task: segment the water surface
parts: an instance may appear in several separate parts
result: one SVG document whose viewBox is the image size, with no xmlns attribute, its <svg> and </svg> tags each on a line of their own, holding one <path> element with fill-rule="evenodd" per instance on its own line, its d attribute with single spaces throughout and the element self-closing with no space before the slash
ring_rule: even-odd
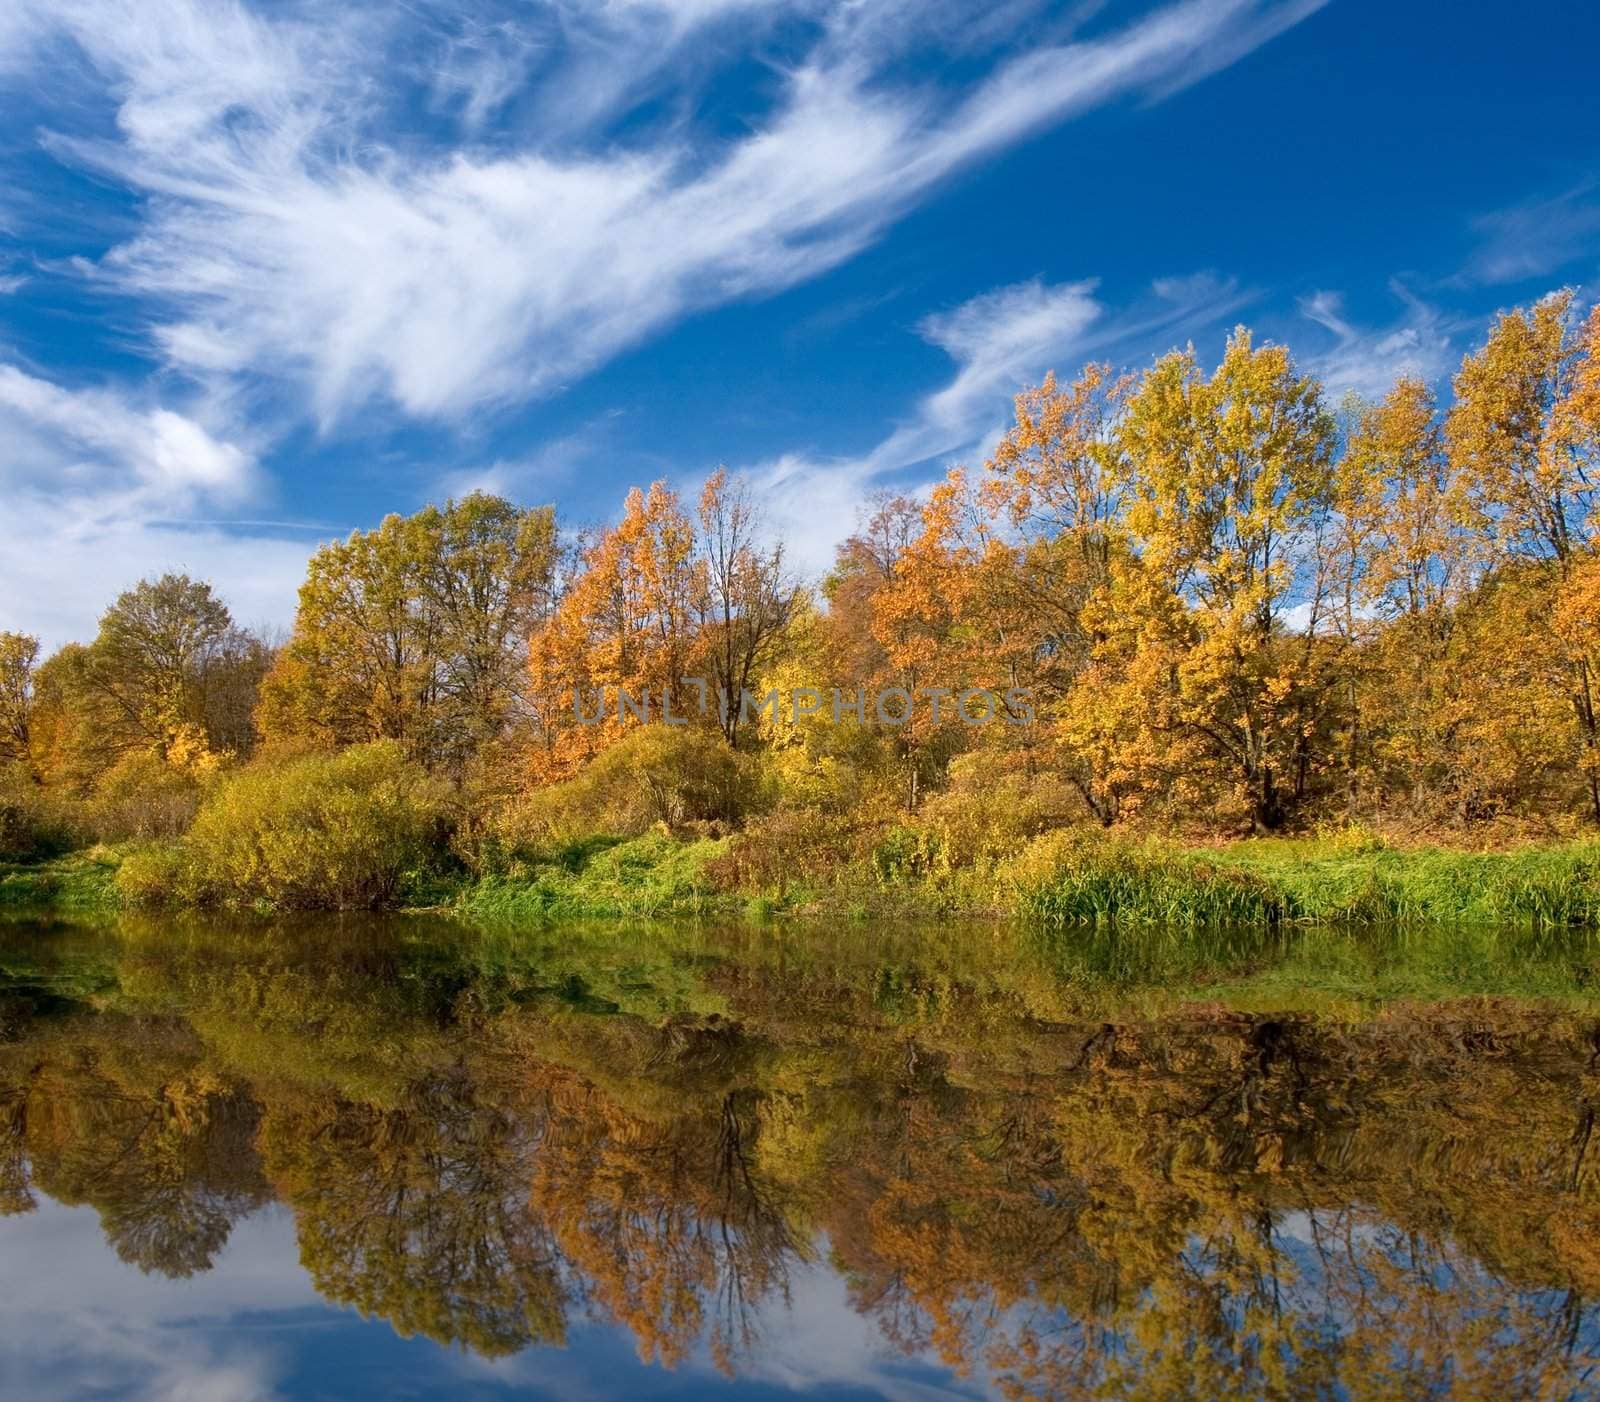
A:
<svg viewBox="0 0 1600 1402">
<path fill-rule="evenodd" d="M 424 919 L 251 923 L 125 919 L 100 926 L 0 924 L 0 1385 L 6 1396 L 272 1398 L 396 1397 L 1353 1397 L 1593 1395 L 1600 1336 L 1600 1205 L 1593 1128 L 1600 1092 L 1600 1019 L 1587 937 L 1473 929 L 1394 936 L 1032 932 L 991 926 L 706 928 L 609 926 L 504 932 Z"/>
</svg>

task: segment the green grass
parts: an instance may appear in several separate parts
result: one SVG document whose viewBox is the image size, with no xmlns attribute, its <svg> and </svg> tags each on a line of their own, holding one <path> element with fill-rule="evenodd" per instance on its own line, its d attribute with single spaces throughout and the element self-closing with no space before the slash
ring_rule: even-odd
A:
<svg viewBox="0 0 1600 1402">
<path fill-rule="evenodd" d="M 118 860 L 115 854 L 103 848 L 94 848 L 35 864 L 0 864 L 0 911 L 27 914 L 44 911 L 86 913 L 115 910 L 119 903 L 114 883 Z"/>
<path fill-rule="evenodd" d="M 1384 929 L 1429 925 L 1501 926 L 1532 929 L 1600 929 L 1600 842 L 1590 841 L 1488 853 L 1389 848 L 1358 834 L 1319 839 L 1252 840 L 1214 849 L 1187 849 L 1155 841 L 1128 841 L 1074 829 L 1047 835 L 995 871 L 934 875 L 850 868 L 832 873 L 825 887 L 812 889 L 798 852 L 794 883 L 782 901 L 767 891 L 719 891 L 707 876 L 707 864 L 726 849 L 726 840 L 679 841 L 660 832 L 629 840 L 595 837 L 554 850 L 508 875 L 484 878 L 463 891 L 453 904 L 464 915 L 525 921 L 572 917 L 725 913 L 763 922 L 779 914 L 850 913 L 852 900 L 863 898 L 874 916 L 910 918 L 938 913 L 1013 916 L 1048 927 L 1150 927 L 1204 955 L 1199 932 L 1262 932 L 1307 925 Z"/>
<path fill-rule="evenodd" d="M 1241 926 L 1268 928 L 1292 922 L 1364 927 L 1467 923 L 1556 929 L 1600 927 L 1600 842 L 1590 841 L 1489 853 L 1394 848 L 1345 840 L 1253 841 L 1201 853 L 1169 846 L 1076 839 L 1027 853 L 1014 866 L 1010 884 L 1017 913 L 1053 925 L 1148 924 L 1179 928 Z"/>
<path fill-rule="evenodd" d="M 1529 847 L 1488 854 L 1431 849 L 1392 849 L 1374 845 L 1358 851 L 1328 851 L 1313 843 L 1241 843 L 1229 855 L 1243 869 L 1270 883 L 1280 895 L 1290 918 L 1364 925 L 1427 922 L 1503 923 L 1544 927 L 1592 928 L 1600 924 L 1600 842 L 1588 841 L 1549 847 Z"/>
<path fill-rule="evenodd" d="M 563 848 L 517 874 L 485 877 L 462 892 L 455 906 L 463 914 L 482 919 L 526 921 L 570 917 L 701 914 L 740 907 L 741 898 L 716 891 L 705 875 L 705 865 L 725 849 L 725 840 L 706 839 L 683 843 L 663 834 L 653 833 L 629 840 L 597 839 Z"/>
</svg>

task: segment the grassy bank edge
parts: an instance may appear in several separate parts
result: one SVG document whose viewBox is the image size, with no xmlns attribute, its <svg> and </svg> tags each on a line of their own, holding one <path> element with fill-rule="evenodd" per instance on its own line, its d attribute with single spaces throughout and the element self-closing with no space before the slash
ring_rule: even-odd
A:
<svg viewBox="0 0 1600 1402">
<path fill-rule="evenodd" d="M 1590 840 L 1477 853 L 1436 847 L 1397 848 L 1351 838 L 1252 840 L 1215 848 L 1186 848 L 1070 830 L 1046 835 L 1007 860 L 954 870 L 888 871 L 877 861 L 860 861 L 809 874 L 797 859 L 795 875 L 764 889 L 724 889 L 716 869 L 736 838 L 678 838 L 659 831 L 632 838 L 591 837 L 489 877 L 410 872 L 398 885 L 392 908 L 447 910 L 469 917 L 523 924 L 580 918 L 693 916 L 911 918 L 935 916 L 1017 916 L 1051 926 L 1156 925 L 1180 928 L 1263 927 L 1289 923 L 1374 927 L 1449 922 L 1521 924 L 1544 928 L 1600 928 L 1600 842 Z M 38 864 L 0 866 L 0 910 L 96 911 L 118 906 L 117 872 L 122 852 L 98 847 Z"/>
<path fill-rule="evenodd" d="M 113 911 L 122 904 L 115 882 L 120 856 L 107 848 L 92 848 L 33 863 L 0 863 L 0 913 L 58 912 L 87 914 Z"/>
</svg>

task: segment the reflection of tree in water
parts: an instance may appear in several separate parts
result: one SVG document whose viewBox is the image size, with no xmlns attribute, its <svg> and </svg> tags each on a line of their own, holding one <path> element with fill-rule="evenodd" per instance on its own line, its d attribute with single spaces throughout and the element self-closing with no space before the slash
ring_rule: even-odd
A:
<svg viewBox="0 0 1600 1402">
<path fill-rule="evenodd" d="M 754 1310 L 774 1292 L 786 1298 L 790 1264 L 808 1254 L 753 1158 L 759 1120 L 758 1097 L 748 1092 L 727 1093 L 695 1114 L 656 1124 L 634 1118 L 587 1086 L 565 1078 L 552 1087 L 549 1135 L 535 1163 L 530 1200 L 601 1313 L 630 1327 L 643 1359 L 675 1364 L 702 1335 L 723 1363 L 754 1342 Z"/>
<path fill-rule="evenodd" d="M 487 1356 L 503 1356 L 531 1343 L 562 1343 L 565 1288 L 548 1232 L 525 1209 L 526 1186 L 543 1124 L 534 1104 L 521 1116 L 484 1103 L 466 1072 L 455 1067 L 412 1087 L 401 1105 L 382 1109 L 324 1095 L 268 1109 L 260 1138 L 269 1174 L 280 1195 L 295 1211 L 303 1263 L 320 1291 L 330 1299 L 388 1319 L 403 1334 L 418 1333 L 442 1342 L 460 1342 Z"/>
<path fill-rule="evenodd" d="M 6 1087 L 0 1094 L 0 1216 L 24 1214 L 36 1209 L 37 1201 L 30 1187 L 27 1160 L 27 1096 L 24 1088 Z"/>
<path fill-rule="evenodd" d="M 194 1065 L 167 1079 L 141 1084 L 138 1062 L 147 1056 L 156 1061 L 169 1049 L 167 1029 L 142 1029 L 141 1047 L 75 1047 L 64 1060 L 37 1065 L 31 1085 L 8 1087 L 1 1096 L 7 1141 L 4 1171 L 7 1203 L 26 1210 L 34 1187 L 67 1204 L 91 1204 L 98 1210 L 108 1240 L 122 1259 L 146 1271 L 180 1278 L 208 1270 L 228 1239 L 233 1222 L 268 1199 L 254 1145 L 259 1106 L 248 1090 Z"/>
<path fill-rule="evenodd" d="M 739 1016 L 600 1013 L 539 992 L 561 980 L 496 973 L 508 992 L 485 998 L 461 969 L 446 969 L 415 996 L 377 996 L 344 1010 L 362 983 L 352 966 L 221 970 L 198 959 L 167 963 L 140 951 L 136 1007 L 35 1020 L 0 1042 L 0 1203 L 24 1211 L 35 1191 L 95 1206 L 123 1258 L 175 1275 L 208 1268 L 237 1217 L 274 1194 L 294 1211 L 303 1263 L 322 1294 L 429 1337 L 494 1355 L 561 1340 L 579 1310 L 626 1325 L 644 1357 L 673 1365 L 703 1346 L 730 1370 L 762 1348 L 761 1327 L 779 1328 L 793 1273 L 825 1240 L 855 1304 L 895 1344 L 989 1376 L 1009 1396 L 1582 1396 L 1595 1358 L 1600 1245 L 1591 1112 L 1598 1096 L 1589 1028 L 1579 1019 L 1505 1005 L 1426 1006 L 1346 1024 L 1212 1012 L 1088 1025 L 977 1015 L 960 989 L 910 1020 L 792 998 L 757 970 L 726 986 Z M 248 1028 L 232 1026 L 228 1003 L 259 989 Z"/>
</svg>

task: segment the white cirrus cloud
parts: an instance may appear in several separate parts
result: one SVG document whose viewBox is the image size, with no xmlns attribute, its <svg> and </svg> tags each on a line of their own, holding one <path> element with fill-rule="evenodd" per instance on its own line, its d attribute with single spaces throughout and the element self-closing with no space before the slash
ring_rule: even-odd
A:
<svg viewBox="0 0 1600 1402">
<path fill-rule="evenodd" d="M 50 148 L 143 196 L 141 229 L 98 263 L 99 275 L 137 300 L 155 345 L 171 366 L 203 379 L 266 376 L 300 390 L 324 425 L 376 400 L 415 416 L 458 419 L 480 406 L 546 394 L 695 310 L 791 286 L 847 259 L 950 175 L 1040 129 L 1123 97 L 1155 99 L 1222 67 L 1318 9 L 1326 0 L 1177 0 L 1118 27 L 993 31 L 978 0 L 860 3 L 849 0 L 700 0 L 398 7 L 302 2 L 268 9 L 230 0 L 21 0 L 10 21 L 11 69 L 42 90 L 41 56 L 62 45 L 81 56 L 84 80 L 115 112 L 115 134 L 73 115 L 94 107 L 79 91 L 61 105 Z M 663 54 L 696 54 L 682 81 L 702 81 L 706 65 L 763 58 L 758 39 L 783 17 L 799 21 L 807 41 L 778 47 L 765 97 L 731 126 L 709 127 Z M 965 29 L 972 84 L 954 90 L 902 60 L 920 44 L 949 48 Z M 397 64 L 399 28 L 437 58 L 425 95 L 460 118 L 448 137 L 415 118 L 421 56 Z M 50 81 L 71 88 L 67 67 L 53 62 Z M 717 26 L 718 44 L 688 42 Z M 627 125 L 643 101 L 655 114 Z"/>
<path fill-rule="evenodd" d="M 1478 217 L 1472 222 L 1479 243 L 1453 281 L 1457 285 L 1501 285 L 1545 277 L 1588 260 L 1590 272 L 1600 267 L 1600 181 L 1589 179 L 1552 197 L 1539 198 Z"/>
</svg>

